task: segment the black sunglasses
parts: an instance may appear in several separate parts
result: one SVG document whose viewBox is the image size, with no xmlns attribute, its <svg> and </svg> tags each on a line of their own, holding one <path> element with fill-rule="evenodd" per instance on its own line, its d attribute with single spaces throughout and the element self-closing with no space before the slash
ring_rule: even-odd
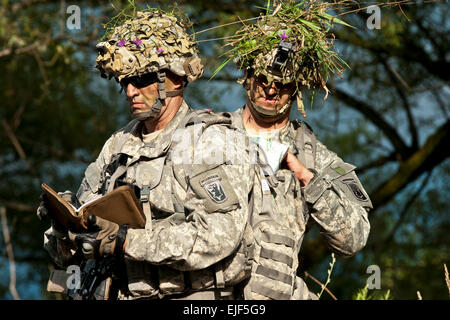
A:
<svg viewBox="0 0 450 320">
<path fill-rule="evenodd" d="M 271 85 L 273 83 L 269 83 L 269 82 L 266 76 L 261 74 L 257 77 L 256 78 L 256 82 L 260 84 L 265 87 L 267 87 Z M 274 81 L 276 87 L 283 90 L 288 89 L 289 89 L 294 85 L 293 83 L 289 83 L 283 84 L 282 83 L 278 81 Z"/>
<path fill-rule="evenodd" d="M 130 77 L 124 79 L 120 82 L 121 86 L 125 89 L 127 88 L 128 84 L 131 84 L 138 89 L 143 88 L 152 84 L 158 81 L 157 74 L 156 72 L 152 72 L 140 76 L 136 76 Z"/>
</svg>

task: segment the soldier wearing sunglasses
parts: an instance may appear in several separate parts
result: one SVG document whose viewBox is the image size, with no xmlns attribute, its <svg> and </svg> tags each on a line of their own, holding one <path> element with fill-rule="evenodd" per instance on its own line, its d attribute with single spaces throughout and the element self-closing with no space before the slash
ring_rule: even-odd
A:
<svg viewBox="0 0 450 320">
<path fill-rule="evenodd" d="M 117 187 L 125 184 L 133 186 L 146 217 L 145 229 L 127 228 L 97 217 L 91 229 L 85 232 L 76 232 L 62 228 L 55 220 L 45 235 L 45 248 L 59 268 L 78 263 L 77 259 L 82 255 L 97 258 L 115 255 L 124 260 L 126 277 L 119 282 L 114 298 L 123 299 L 234 299 L 234 286 L 250 275 L 253 241 L 252 234 L 247 224 L 250 207 L 248 201 L 253 185 L 254 167 L 247 149 L 239 149 L 239 163 L 232 163 L 226 158 L 210 160 L 207 155 L 229 148 L 224 138 L 231 122 L 229 118 L 190 109 L 183 97 L 184 85 L 199 78 L 203 71 L 194 41 L 187 33 L 184 25 L 176 18 L 159 10 L 137 12 L 136 16 L 115 27 L 98 46 L 97 66 L 103 77 L 113 78 L 120 83 L 125 93 L 133 120 L 124 128 L 119 130 L 108 139 L 98 157 L 86 170 L 84 178 L 76 194 L 66 194 L 74 203 L 82 204 L 100 195 L 107 194 Z M 48 208 L 44 200 L 37 212 L 42 215 Z M 194 143 L 185 143 L 175 137 L 192 138 Z M 50 284 L 56 281 L 56 276 L 51 278 L 49 287 L 64 288 Z"/>
<path fill-rule="evenodd" d="M 246 131 L 250 138 L 263 148 L 274 173 L 274 178 L 265 183 L 261 182 L 263 202 L 272 204 L 260 207 L 260 214 L 254 211 L 251 219 L 257 245 L 251 279 L 244 289 L 245 299 L 317 299 L 308 289 L 304 281 L 296 275 L 299 264 L 299 254 L 304 236 L 311 226 L 316 225 L 331 251 L 346 257 L 354 255 L 365 246 L 370 228 L 368 213 L 373 205 L 355 173 L 355 166 L 344 161 L 317 139 L 311 128 L 304 121 L 290 120 L 289 116 L 293 102 L 297 101 L 299 109 L 304 112 L 301 91 L 305 88 L 325 88 L 324 69 L 320 56 L 314 56 L 314 49 L 332 43 L 332 38 L 323 39 L 326 33 L 323 22 L 315 15 L 309 14 L 313 9 L 301 6 L 294 2 L 281 2 L 273 13 L 262 17 L 252 26 L 245 25 L 236 33 L 242 40 L 232 38 L 230 56 L 245 73 L 240 81 L 247 93 L 246 104 L 232 113 L 233 125 Z M 328 47 L 322 47 L 322 55 L 331 54 Z M 317 27 L 312 30 L 305 27 L 306 23 Z M 285 18 L 296 11 L 291 20 Z M 257 44 L 249 49 L 248 42 Z M 305 29 L 310 33 L 305 36 Z M 276 236 L 270 236 L 276 231 Z"/>
</svg>

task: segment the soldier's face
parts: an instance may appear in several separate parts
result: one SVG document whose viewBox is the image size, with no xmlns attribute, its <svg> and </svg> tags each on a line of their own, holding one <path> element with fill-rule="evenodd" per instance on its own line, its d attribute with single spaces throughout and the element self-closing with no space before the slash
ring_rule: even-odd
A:
<svg viewBox="0 0 450 320">
<path fill-rule="evenodd" d="M 139 77 L 131 77 L 122 80 L 121 84 L 126 93 L 127 100 L 130 106 L 130 110 L 132 114 L 150 111 L 158 96 L 158 86 L 156 73 L 150 73 Z M 175 83 L 173 77 L 167 74 L 165 82 L 165 91 L 171 91 L 180 85 Z"/>
<path fill-rule="evenodd" d="M 266 109 L 271 110 L 277 110 L 282 108 L 290 99 L 295 90 L 295 84 L 293 83 L 286 84 L 284 85 L 279 82 L 268 83 L 267 78 L 263 75 L 259 75 L 258 77 L 252 76 L 249 78 L 250 82 L 250 95 L 255 103 L 259 106 Z"/>
</svg>

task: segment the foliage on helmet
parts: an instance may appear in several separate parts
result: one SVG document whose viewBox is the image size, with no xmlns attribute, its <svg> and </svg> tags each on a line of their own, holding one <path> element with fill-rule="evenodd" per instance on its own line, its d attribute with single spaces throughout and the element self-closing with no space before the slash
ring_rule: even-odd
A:
<svg viewBox="0 0 450 320">
<path fill-rule="evenodd" d="M 248 70 L 252 69 L 255 75 L 264 74 L 269 81 L 274 80 L 284 83 L 295 82 L 297 87 L 302 86 L 309 88 L 322 88 L 328 93 L 326 82 L 331 72 L 340 75 L 347 65 L 333 50 L 334 36 L 330 31 L 334 23 L 351 26 L 326 12 L 335 4 L 316 0 L 304 0 L 299 2 L 293 1 L 285 1 L 273 6 L 271 14 L 269 8 L 269 1 L 265 15 L 260 16 L 256 23 L 243 25 L 227 42 L 232 48 L 226 52 L 228 58 L 227 62 L 232 59 L 241 69 Z M 281 42 L 287 43 L 293 46 L 289 56 L 281 67 L 281 74 L 275 75 L 271 70 L 271 65 L 277 53 L 278 48 Z M 222 64 L 221 68 L 226 64 Z"/>
<path fill-rule="evenodd" d="M 188 21 L 185 17 L 178 18 L 172 13 L 168 13 L 160 9 L 153 8 L 137 11 L 135 6 L 133 10 L 125 9 L 103 26 L 107 29 L 101 42 L 97 44 L 98 53 L 97 62 L 97 67 L 101 72 L 103 77 L 114 77 L 119 81 L 126 77 L 140 75 L 150 72 L 156 72 L 162 69 L 168 69 L 180 76 L 186 76 L 186 63 L 194 59 L 199 60 L 195 40 L 186 31 L 189 25 Z M 199 74 L 203 71 L 201 64 L 197 63 L 200 69 Z"/>
</svg>

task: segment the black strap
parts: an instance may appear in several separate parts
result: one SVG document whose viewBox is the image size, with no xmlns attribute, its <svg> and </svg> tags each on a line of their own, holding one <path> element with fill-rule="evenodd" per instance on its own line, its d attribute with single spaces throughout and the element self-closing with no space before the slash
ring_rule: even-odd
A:
<svg viewBox="0 0 450 320">
<path fill-rule="evenodd" d="M 114 252 L 114 254 L 118 256 L 122 256 L 123 254 L 123 246 L 125 242 L 128 229 L 129 229 L 129 225 L 128 224 L 124 224 L 119 227 L 116 238 L 116 244 Z"/>
</svg>

